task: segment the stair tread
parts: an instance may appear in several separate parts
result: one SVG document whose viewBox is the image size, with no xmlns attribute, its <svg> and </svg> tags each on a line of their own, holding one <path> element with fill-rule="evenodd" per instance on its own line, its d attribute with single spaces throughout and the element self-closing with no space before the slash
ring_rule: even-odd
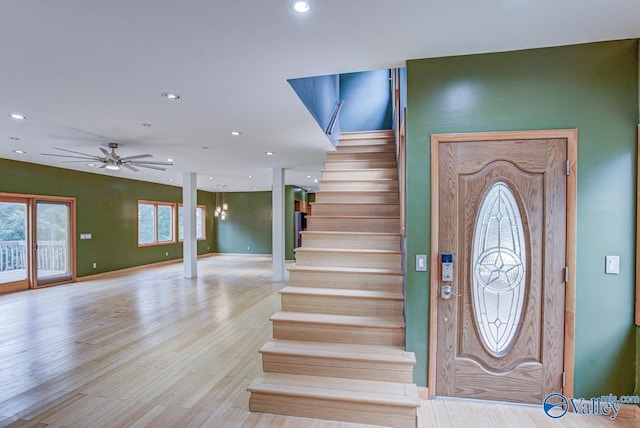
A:
<svg viewBox="0 0 640 428">
<path fill-rule="evenodd" d="M 316 193 L 339 193 L 344 194 L 348 193 L 357 194 L 377 194 L 375 193 L 382 194 L 386 194 L 399 193 L 399 191 L 395 190 L 317 190 Z"/>
<path fill-rule="evenodd" d="M 395 171 L 398 169 L 396 168 L 390 167 L 392 168 L 358 168 L 336 169 L 328 169 L 330 170 L 324 169 L 320 171 L 322 172 L 361 172 L 382 171 Z"/>
<path fill-rule="evenodd" d="M 288 267 L 288 270 L 324 272 L 347 273 L 359 273 L 382 274 L 403 275 L 402 270 L 391 269 L 371 268 L 359 268 L 337 267 L 308 266 L 297 266 L 293 265 Z"/>
<path fill-rule="evenodd" d="M 388 362 L 398 364 L 403 364 L 414 365 L 416 361 L 414 353 L 405 351 L 403 347 L 397 346 L 373 345 L 316 342 L 298 341 L 277 339 L 272 339 L 265 343 L 259 351 L 264 354 L 291 355 L 313 357 L 321 357 L 331 359 L 345 359 L 372 362 Z"/>
<path fill-rule="evenodd" d="M 332 253 L 342 253 L 365 254 L 402 254 L 402 252 L 398 250 L 388 250 L 366 249 L 360 249 L 338 248 L 326 248 L 304 247 L 299 247 L 295 249 L 294 248 L 294 252 L 309 252 Z"/>
<path fill-rule="evenodd" d="M 248 391 L 293 396 L 298 396 L 336 401 L 386 405 L 410 408 L 419 407 L 420 403 L 415 385 L 389 382 L 363 380 L 277 373 L 266 373 L 254 379 L 247 389 Z"/>
<path fill-rule="evenodd" d="M 342 289 L 340 288 L 300 287 L 290 286 L 280 290 L 280 294 L 294 294 L 303 295 L 326 296 L 363 298 L 372 299 L 383 299 L 404 300 L 404 295 L 401 293 L 385 291 L 366 290 L 350 289 L 346 288 Z"/>
<path fill-rule="evenodd" d="M 396 202 L 391 203 L 377 202 L 313 202 L 309 204 L 313 206 L 318 205 L 338 205 L 347 207 L 352 206 L 364 205 L 368 205 L 395 206 L 399 206 L 400 204 Z"/>
<path fill-rule="evenodd" d="M 373 316 L 360 316 L 348 315 L 326 314 L 298 312 L 294 312 L 280 311 L 271 316 L 270 321 L 286 321 L 306 323 L 317 323 L 357 327 L 382 328 L 404 328 L 405 324 L 402 316 L 390 318 L 384 318 Z"/>
<path fill-rule="evenodd" d="M 379 182 L 396 182 L 399 180 L 396 178 L 377 178 L 367 179 L 359 178 L 337 179 L 324 179 L 324 178 L 319 180 L 320 184 L 322 182 Z"/>
<path fill-rule="evenodd" d="M 351 215 L 312 215 L 314 214 L 306 216 L 307 219 L 312 218 L 341 218 L 362 219 L 399 219 L 399 216 L 373 216 Z"/>
<path fill-rule="evenodd" d="M 382 232 L 365 232 L 333 231 L 314 231 L 307 230 L 299 232 L 303 235 L 308 234 L 331 235 L 339 235 L 344 236 L 348 235 L 367 236 L 391 236 L 396 237 L 401 235 L 400 233 Z"/>
</svg>

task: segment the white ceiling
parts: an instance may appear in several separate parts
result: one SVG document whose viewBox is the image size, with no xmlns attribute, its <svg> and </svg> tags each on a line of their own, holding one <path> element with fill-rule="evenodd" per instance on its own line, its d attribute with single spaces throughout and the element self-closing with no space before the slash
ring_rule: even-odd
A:
<svg viewBox="0 0 640 428">
<path fill-rule="evenodd" d="M 299 16 L 290 9 L 290 0 L 246 0 L 242 1 L 200 0 L 64 0 L 58 1 L 22 0 L 0 2 L 0 157 L 169 184 L 180 185 L 183 171 L 198 172 L 198 188 L 216 191 L 216 185 L 228 185 L 227 190 L 270 190 L 273 167 L 287 167 L 286 183 L 313 188 L 313 178 L 319 178 L 325 152 L 333 148 L 286 81 L 292 78 L 403 66 L 407 59 L 510 50 L 640 37 L 640 0 L 314 0 L 309 15 Z M 81 164 L 61 164 L 62 159 L 40 155 L 57 147 L 98 155 L 100 145 L 110 141 L 122 143 L 121 156 L 151 153 L 155 160 L 175 159 L 175 165 L 166 171 L 109 171 Z M 175 91 L 183 97 L 175 102 L 161 98 L 162 91 Z M 19 121 L 8 118 L 9 113 L 23 113 L 29 120 Z M 231 137 L 231 130 L 241 130 L 242 136 Z M 26 150 L 26 155 L 15 154 L 16 149 Z M 271 158 L 264 155 L 267 150 L 276 153 Z"/>
</svg>

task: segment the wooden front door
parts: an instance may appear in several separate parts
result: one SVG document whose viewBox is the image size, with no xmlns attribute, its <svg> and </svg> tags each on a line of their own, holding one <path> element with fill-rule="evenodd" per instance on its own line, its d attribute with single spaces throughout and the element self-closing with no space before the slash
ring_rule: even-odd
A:
<svg viewBox="0 0 640 428">
<path fill-rule="evenodd" d="M 438 263 L 437 298 L 436 395 L 502 401 L 540 404 L 548 393 L 562 392 L 567 222 L 567 139 L 497 139 L 490 141 L 459 141 L 438 143 L 438 226 L 437 240 L 438 262 L 451 253 L 452 267 L 450 278 L 444 278 Z"/>
</svg>

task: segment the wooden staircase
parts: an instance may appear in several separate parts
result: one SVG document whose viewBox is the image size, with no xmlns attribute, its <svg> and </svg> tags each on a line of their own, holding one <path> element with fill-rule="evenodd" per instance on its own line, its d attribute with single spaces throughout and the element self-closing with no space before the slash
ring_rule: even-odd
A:
<svg viewBox="0 0 640 428">
<path fill-rule="evenodd" d="M 312 212 L 307 218 L 308 231 L 303 232 L 302 246 L 296 250 L 296 266 L 290 268 L 290 286 L 281 291 L 282 310 L 271 317 L 274 338 L 261 347 L 264 373 L 249 386 L 251 411 L 396 427 L 417 427 L 418 388 L 411 382 L 415 355 L 405 351 L 404 297 L 399 211 L 398 183 L 393 134 L 389 131 L 374 132 L 343 134 L 336 152 L 329 152 Z"/>
</svg>

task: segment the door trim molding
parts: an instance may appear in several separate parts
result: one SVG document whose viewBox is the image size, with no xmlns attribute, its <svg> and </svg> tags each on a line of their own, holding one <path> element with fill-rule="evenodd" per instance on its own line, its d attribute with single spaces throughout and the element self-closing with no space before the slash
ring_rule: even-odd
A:
<svg viewBox="0 0 640 428">
<path fill-rule="evenodd" d="M 0 192 L 0 197 L 9 199 L 14 198 L 27 201 L 29 213 L 28 230 L 28 255 L 30 268 L 29 269 L 29 289 L 43 288 L 58 285 L 76 282 L 77 276 L 77 249 L 76 234 L 77 230 L 76 219 L 76 197 L 71 197 L 44 195 L 13 193 Z M 70 257 L 72 258 L 71 271 L 72 279 L 46 284 L 39 286 L 37 284 L 37 276 L 32 262 L 33 254 L 33 238 L 35 234 L 34 228 L 35 224 L 32 214 L 36 201 L 45 201 L 68 203 L 70 204 Z M 0 290 L 0 295 L 4 292 Z"/>
<path fill-rule="evenodd" d="M 565 385 L 562 393 L 568 397 L 573 397 L 575 348 L 575 303 L 576 257 L 577 191 L 578 129 L 559 129 L 551 130 L 514 131 L 470 133 L 431 134 L 431 261 L 429 311 L 429 337 L 427 386 L 429 398 L 434 398 L 436 389 L 436 379 L 438 276 L 439 208 L 439 143 L 474 141 L 552 139 L 567 139 L 567 157 L 570 167 L 570 173 L 567 179 L 566 222 L 567 231 L 566 242 L 566 263 L 569 273 L 569 279 L 565 286 L 564 337 L 564 357 Z"/>
</svg>

